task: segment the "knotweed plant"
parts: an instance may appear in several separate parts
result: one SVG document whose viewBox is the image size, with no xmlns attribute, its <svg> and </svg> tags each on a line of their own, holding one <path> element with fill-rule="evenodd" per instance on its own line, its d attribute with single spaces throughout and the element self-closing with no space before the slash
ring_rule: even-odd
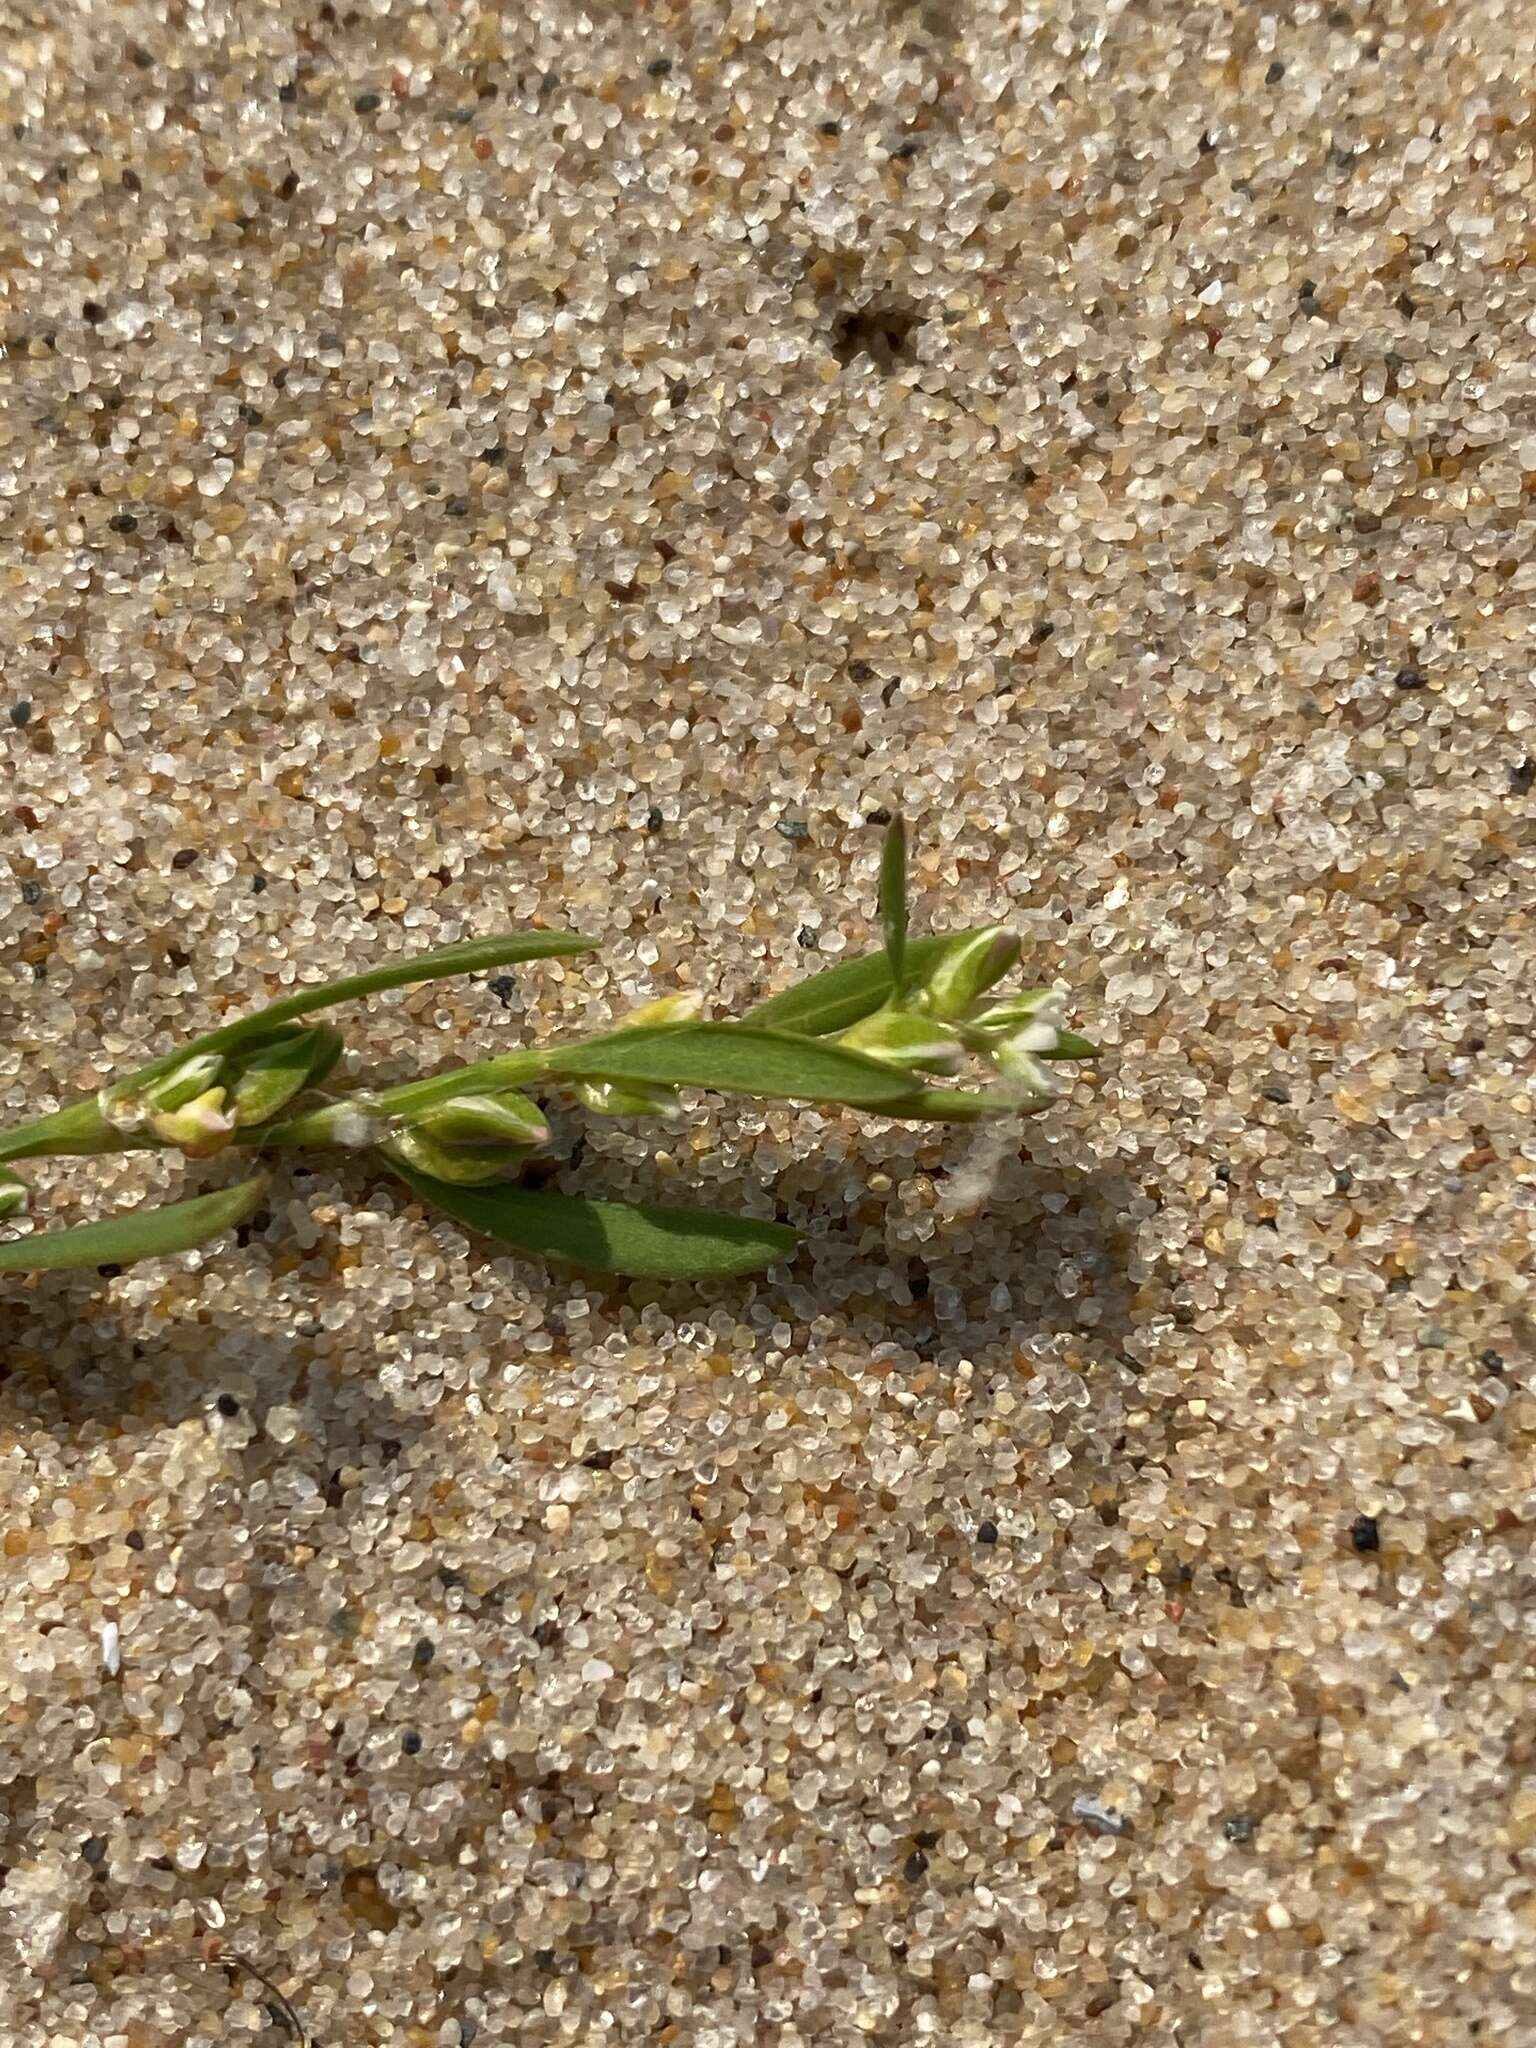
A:
<svg viewBox="0 0 1536 2048">
<path fill-rule="evenodd" d="M 596 1116 L 650 1117 L 671 1111 L 683 1087 L 839 1107 L 905 1120 L 957 1123 L 1039 1111 L 1059 1092 L 1052 1063 L 1091 1058 L 1096 1048 L 1063 1026 L 1059 998 L 1046 987 L 999 991 L 1020 957 L 1019 938 L 997 926 L 912 938 L 908 933 L 906 831 L 898 818 L 885 839 L 879 887 L 883 948 L 813 975 L 733 1021 L 706 1021 L 693 995 L 661 998 L 592 1038 L 552 1040 L 392 1087 L 330 1087 L 344 1044 L 331 1024 L 303 1021 L 326 1009 L 382 990 L 594 949 L 595 942 L 573 933 L 535 932 L 467 941 L 299 992 L 200 1037 L 71 1105 L 0 1135 L 0 1161 L 168 1148 L 195 1160 L 330 1147 L 370 1152 L 422 1199 L 474 1231 L 519 1250 L 618 1275 L 694 1280 L 770 1267 L 793 1254 L 798 1235 L 780 1224 L 700 1210 L 589 1200 L 517 1185 L 550 1142 L 541 1098 L 557 1091 Z M 22 1235 L 0 1246 L 0 1273 L 124 1264 L 197 1246 L 252 1216 L 266 1184 L 260 1173 L 218 1191 L 162 1206 L 144 1205 L 80 1227 Z M 0 1216 L 25 1210 L 25 1182 L 0 1164 Z M 969 1065 L 980 1085 L 935 1086 L 929 1076 L 958 1077 Z"/>
</svg>

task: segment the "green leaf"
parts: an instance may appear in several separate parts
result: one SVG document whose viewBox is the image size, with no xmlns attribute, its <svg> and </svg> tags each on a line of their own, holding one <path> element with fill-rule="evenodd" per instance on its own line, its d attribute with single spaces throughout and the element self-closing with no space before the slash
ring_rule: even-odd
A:
<svg viewBox="0 0 1536 2048">
<path fill-rule="evenodd" d="M 694 1281 L 758 1271 L 790 1257 L 799 1242 L 797 1233 L 786 1226 L 699 1210 L 597 1201 L 517 1188 L 488 1189 L 446 1185 L 390 1162 L 416 1194 L 471 1229 L 533 1255 L 569 1261 L 589 1269 L 631 1277 Z"/>
<path fill-rule="evenodd" d="M 39 1233 L 0 1245 L 0 1273 L 97 1267 L 104 1264 L 127 1265 L 144 1258 L 162 1256 L 190 1249 L 247 1219 L 257 1207 L 267 1183 L 255 1177 L 226 1189 L 165 1206 L 145 1205 L 100 1222 L 58 1231 Z"/>
<path fill-rule="evenodd" d="M 593 950 L 597 942 L 576 934 L 532 932 L 465 941 L 421 954 L 394 959 L 365 972 L 305 988 L 243 1018 L 205 1034 L 141 1071 L 134 1079 L 139 1085 L 190 1055 L 227 1050 L 259 1040 L 298 1017 L 382 991 L 527 960 L 568 955 Z"/>
<path fill-rule="evenodd" d="M 836 1034 L 862 1020 L 891 1000 L 894 988 L 888 958 L 883 949 L 824 969 L 756 1006 L 742 1020 L 745 1024 L 782 1033 L 818 1037 Z M 969 947 L 987 926 L 941 935 L 925 935 L 909 940 L 904 952 L 907 976 L 923 980 L 946 956 Z"/>
<path fill-rule="evenodd" d="M 962 1123 L 1020 1113 L 1020 1106 L 1015 1096 L 1002 1090 L 967 1091 L 958 1089 L 925 1088 L 911 1092 L 902 1102 L 887 1106 L 882 1113 L 895 1120 Z"/>
<path fill-rule="evenodd" d="M 1054 1048 L 1042 1052 L 1037 1056 L 1051 1060 L 1081 1060 L 1094 1059 L 1100 1057 L 1100 1048 L 1085 1037 L 1067 1030 L 1059 1030 Z"/>
<path fill-rule="evenodd" d="M 953 1022 L 969 1016 L 978 998 L 1017 964 L 1022 946 L 1018 935 L 996 925 L 976 931 L 968 944 L 949 952 L 920 982 L 919 1002 L 928 1015 Z"/>
<path fill-rule="evenodd" d="M 911 1093 L 911 1077 L 857 1053 L 807 1039 L 731 1023 L 710 1023 L 665 1030 L 631 1032 L 550 1053 L 549 1066 L 553 1075 L 667 1086 L 692 1086 L 759 1097 L 829 1103 L 876 1110 Z"/>
<path fill-rule="evenodd" d="M 227 1063 L 233 1070 L 228 1102 L 239 1126 L 246 1129 L 270 1121 L 287 1104 L 307 1089 L 317 1087 L 335 1067 L 344 1049 L 341 1034 L 328 1024 L 287 1029 L 268 1043 Z"/>
<path fill-rule="evenodd" d="M 904 819 L 898 814 L 887 828 L 882 850 L 879 883 L 879 909 L 886 953 L 895 998 L 899 1001 L 907 986 L 906 949 L 908 922 L 907 855 L 907 833 Z"/>
</svg>

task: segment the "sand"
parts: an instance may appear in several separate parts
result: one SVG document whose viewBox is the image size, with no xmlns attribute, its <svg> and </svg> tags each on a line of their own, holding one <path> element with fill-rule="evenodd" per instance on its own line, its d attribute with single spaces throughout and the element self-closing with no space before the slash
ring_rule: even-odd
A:
<svg viewBox="0 0 1536 2048">
<path fill-rule="evenodd" d="M 1536 2038 L 1536 1792 L 1532 1788 L 1533 611 L 1536 21 L 1528 8 L 904 5 L 79 4 L 9 2 L 0 61 L 0 587 L 5 1116 L 46 1108 L 295 983 L 537 918 L 601 934 L 602 955 L 383 998 L 348 1020 L 350 1073 L 396 1078 L 693 988 L 727 1012 L 867 944 L 882 813 L 912 817 L 918 910 L 935 927 L 1003 919 L 1103 1052 L 1056 1107 L 987 1141 L 851 1115 L 698 1099 L 675 1126 L 593 1122 L 559 1185 L 783 1212 L 809 1235 L 788 1271 L 709 1288 L 590 1281 L 473 1244 L 362 1158 L 283 1173 L 245 1239 L 121 1272 L 6 1280 L 0 1294 L 0 2028 L 2 2048 L 144 2048 L 293 2039 L 276 1986 L 322 2048 L 638 2043 L 692 2047 L 1455 2048 Z M 36 1172 L 43 1221 L 230 1178 L 228 1169 L 132 1158 Z"/>
</svg>

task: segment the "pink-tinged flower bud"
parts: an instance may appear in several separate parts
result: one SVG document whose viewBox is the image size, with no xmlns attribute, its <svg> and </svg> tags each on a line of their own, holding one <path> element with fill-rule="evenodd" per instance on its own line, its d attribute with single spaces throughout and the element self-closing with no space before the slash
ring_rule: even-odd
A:
<svg viewBox="0 0 1536 2048">
<path fill-rule="evenodd" d="M 132 1075 L 99 1091 L 98 1104 L 104 1120 L 121 1133 L 141 1131 L 157 1114 L 177 1112 L 215 1086 L 224 1073 L 224 1061 L 217 1052 L 188 1056 L 144 1083 Z"/>
<path fill-rule="evenodd" d="M 213 1157 L 227 1145 L 236 1127 L 234 1116 L 226 1108 L 226 1090 L 221 1086 L 209 1089 L 175 1109 L 157 1111 L 148 1118 L 148 1127 L 155 1136 L 195 1158 Z"/>
<path fill-rule="evenodd" d="M 493 1094 L 463 1094 L 426 1110 L 412 1120 L 411 1128 L 425 1133 L 433 1142 L 453 1146 L 511 1146 L 529 1149 L 545 1144 L 549 1137 L 549 1125 L 538 1105 L 522 1094 L 509 1091 Z"/>
<path fill-rule="evenodd" d="M 480 1185 L 515 1177 L 530 1156 L 533 1148 L 452 1146 L 441 1144 L 419 1129 L 407 1129 L 393 1139 L 389 1148 L 411 1168 L 425 1175 L 455 1185 Z"/>
<path fill-rule="evenodd" d="M 538 1106 L 523 1095 L 509 1092 L 494 1094 L 464 1094 L 429 1109 L 393 1136 L 390 1146 L 414 1170 L 451 1184 L 476 1185 L 513 1177 L 540 1146 L 549 1140 L 548 1124 Z"/>
</svg>

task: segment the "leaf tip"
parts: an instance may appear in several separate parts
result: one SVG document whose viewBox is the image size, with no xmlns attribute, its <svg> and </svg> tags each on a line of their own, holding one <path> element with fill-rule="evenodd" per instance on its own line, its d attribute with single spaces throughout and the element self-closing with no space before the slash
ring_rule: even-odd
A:
<svg viewBox="0 0 1536 2048">
<path fill-rule="evenodd" d="M 892 817 L 883 842 L 879 879 L 878 906 L 895 999 L 899 1001 L 904 991 L 908 920 L 907 851 L 907 830 L 904 815 L 898 812 Z"/>
</svg>

